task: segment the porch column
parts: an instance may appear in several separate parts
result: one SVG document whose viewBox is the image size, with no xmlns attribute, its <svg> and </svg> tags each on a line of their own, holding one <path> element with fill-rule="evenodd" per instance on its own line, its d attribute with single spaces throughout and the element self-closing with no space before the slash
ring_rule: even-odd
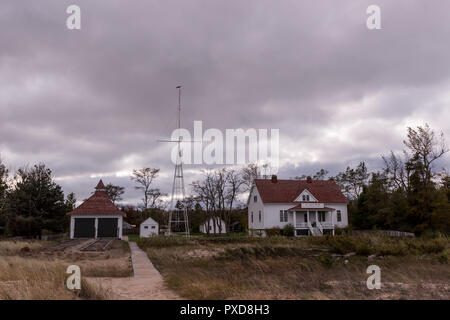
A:
<svg viewBox="0 0 450 320">
<path fill-rule="evenodd" d="M 318 222 L 318 211 L 315 211 L 315 219 L 317 225 Z"/>
<path fill-rule="evenodd" d="M 97 238 L 98 232 L 98 219 L 96 216 L 95 221 L 95 238 Z"/>
<path fill-rule="evenodd" d="M 331 224 L 334 230 L 334 226 L 333 213 L 332 215 L 333 211 L 329 211 L 330 214 Z"/>
<path fill-rule="evenodd" d="M 294 230 L 296 227 L 296 211 L 293 211 L 293 218 Z"/>
<path fill-rule="evenodd" d="M 334 237 L 335 233 L 335 226 L 332 213 L 334 212 L 332 211 L 330 211 L 331 222 L 332 226 L 332 234 Z"/>
</svg>

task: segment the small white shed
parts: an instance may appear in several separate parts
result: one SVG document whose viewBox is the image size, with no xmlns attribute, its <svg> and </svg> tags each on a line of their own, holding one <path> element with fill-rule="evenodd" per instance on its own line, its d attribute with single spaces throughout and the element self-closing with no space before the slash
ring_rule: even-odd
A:
<svg viewBox="0 0 450 320">
<path fill-rule="evenodd" d="M 159 225 L 156 221 L 151 218 L 148 218 L 148 219 L 141 223 L 140 226 L 140 237 L 143 238 L 153 236 L 157 236 L 159 233 Z"/>
</svg>

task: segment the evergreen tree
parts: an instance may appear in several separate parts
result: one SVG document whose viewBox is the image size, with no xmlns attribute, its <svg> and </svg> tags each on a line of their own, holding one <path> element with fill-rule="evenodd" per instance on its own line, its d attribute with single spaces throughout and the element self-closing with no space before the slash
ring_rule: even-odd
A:
<svg viewBox="0 0 450 320">
<path fill-rule="evenodd" d="M 20 235 L 23 230 L 17 223 L 23 223 L 33 227 L 33 236 L 37 227 L 40 231 L 44 229 L 54 232 L 62 232 L 66 230 L 68 225 L 68 219 L 66 216 L 66 206 L 64 200 L 64 195 L 61 187 L 54 182 L 50 168 L 46 168 L 44 164 L 39 164 L 30 169 L 26 168 L 19 169 L 17 173 L 18 179 L 15 189 L 11 193 L 9 198 L 11 214 L 8 224 L 8 230 L 13 234 Z"/>
<path fill-rule="evenodd" d="M 3 165 L 2 161 L 0 157 L 0 235 L 5 233 L 5 229 L 7 220 L 7 212 L 8 204 L 7 200 L 8 182 L 7 184 L 8 176 L 8 170 L 4 164 Z"/>
</svg>

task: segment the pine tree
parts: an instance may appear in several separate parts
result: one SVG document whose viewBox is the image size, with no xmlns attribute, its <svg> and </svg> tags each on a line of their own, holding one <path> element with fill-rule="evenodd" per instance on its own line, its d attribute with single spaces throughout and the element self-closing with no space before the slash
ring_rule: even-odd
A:
<svg viewBox="0 0 450 320">
<path fill-rule="evenodd" d="M 66 216 L 66 206 L 64 200 L 64 195 L 61 187 L 54 182 L 51 170 L 46 168 L 44 164 L 39 164 L 30 169 L 26 168 L 19 169 L 17 173 L 18 181 L 15 188 L 11 193 L 9 199 L 10 205 L 10 209 L 12 216 L 9 220 L 9 225 L 8 229 L 11 233 L 16 234 L 23 231 L 17 223 L 23 223 L 31 226 L 33 235 L 35 235 L 37 227 L 39 232 L 44 229 L 54 232 L 62 232 L 66 230 L 68 225 L 68 219 Z"/>
</svg>

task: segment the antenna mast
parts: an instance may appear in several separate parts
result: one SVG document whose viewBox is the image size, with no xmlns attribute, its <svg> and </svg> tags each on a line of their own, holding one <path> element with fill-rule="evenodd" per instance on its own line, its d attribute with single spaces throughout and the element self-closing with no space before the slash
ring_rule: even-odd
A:
<svg viewBox="0 0 450 320">
<path fill-rule="evenodd" d="M 173 228 L 175 232 L 177 231 L 179 232 L 184 230 L 186 237 L 189 237 L 189 226 L 187 210 L 184 206 L 183 208 L 185 197 L 185 190 L 184 179 L 182 163 L 181 137 L 179 134 L 177 142 L 177 155 L 174 174 L 172 192 L 171 202 L 169 214 L 169 230 L 168 232 L 170 236 Z M 181 129 L 181 90 L 182 86 L 177 86 L 178 92 L 178 129 Z M 181 205 L 182 207 L 178 206 Z"/>
</svg>

